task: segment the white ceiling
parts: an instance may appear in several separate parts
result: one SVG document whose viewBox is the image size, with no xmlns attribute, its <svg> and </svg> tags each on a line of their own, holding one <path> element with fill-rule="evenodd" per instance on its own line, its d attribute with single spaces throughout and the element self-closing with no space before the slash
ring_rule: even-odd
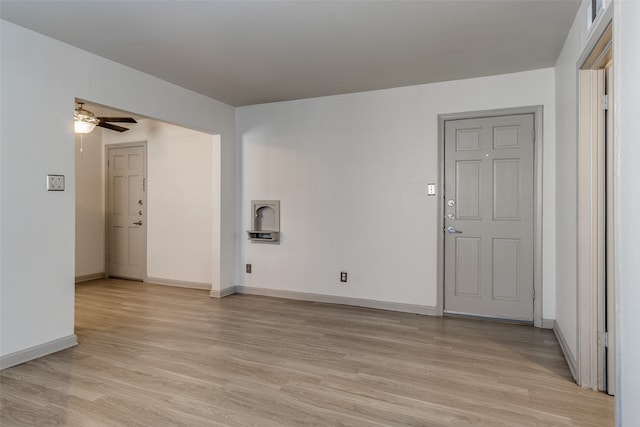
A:
<svg viewBox="0 0 640 427">
<path fill-rule="evenodd" d="M 363 0 L 341 1 L 243 1 L 180 0 L 162 1 L 70 0 L 1 0 L 1 18 L 235 106 L 404 86 L 521 71 L 554 66 L 579 5 L 579 0 L 517 0 L 373 1 Z"/>
</svg>

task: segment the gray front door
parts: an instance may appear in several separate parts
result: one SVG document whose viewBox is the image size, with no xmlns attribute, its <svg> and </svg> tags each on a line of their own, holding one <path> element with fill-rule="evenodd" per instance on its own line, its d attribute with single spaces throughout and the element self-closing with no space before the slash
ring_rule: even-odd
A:
<svg viewBox="0 0 640 427">
<path fill-rule="evenodd" d="M 498 318 L 533 321 L 534 209 L 534 114 L 523 114 L 472 119 L 450 120 L 445 122 L 445 291 L 444 309 L 446 313 L 464 314 Z"/>
</svg>

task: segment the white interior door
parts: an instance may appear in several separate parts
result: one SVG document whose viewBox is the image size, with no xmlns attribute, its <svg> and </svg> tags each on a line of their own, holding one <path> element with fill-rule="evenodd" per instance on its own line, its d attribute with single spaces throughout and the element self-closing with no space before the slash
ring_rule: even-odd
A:
<svg viewBox="0 0 640 427">
<path fill-rule="evenodd" d="M 108 198 L 108 240 L 109 244 L 108 259 L 108 268 L 109 276 L 140 280 L 144 279 L 146 272 L 146 226 L 145 157 L 144 146 L 131 146 L 124 148 L 108 148 Z"/>
<path fill-rule="evenodd" d="M 516 115 L 445 121 L 445 288 L 444 309 L 446 313 L 533 321 L 534 251 L 534 153 L 533 114 Z"/>
</svg>

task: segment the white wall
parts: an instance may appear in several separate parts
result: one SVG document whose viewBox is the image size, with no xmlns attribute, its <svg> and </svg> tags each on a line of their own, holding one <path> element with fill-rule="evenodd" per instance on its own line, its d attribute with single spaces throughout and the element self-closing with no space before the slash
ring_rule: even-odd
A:
<svg viewBox="0 0 640 427">
<path fill-rule="evenodd" d="M 556 321 L 565 339 L 574 359 L 577 357 L 577 228 L 576 222 L 577 214 L 577 184 L 578 122 L 577 115 L 578 99 L 577 62 L 587 42 L 587 26 L 586 11 L 587 3 L 583 2 L 576 16 L 555 67 L 556 109 L 556 162 L 558 166 L 556 178 L 557 236 L 557 260 Z"/>
<path fill-rule="evenodd" d="M 80 135 L 75 136 L 75 190 L 76 195 L 75 216 L 75 277 L 100 274 L 105 272 L 105 230 L 104 201 L 102 165 L 102 130 L 98 128 L 91 133 L 83 136 L 83 152 L 80 151 L 81 147 Z"/>
<path fill-rule="evenodd" d="M 438 114 L 537 105 L 544 105 L 544 201 L 543 318 L 555 317 L 555 187 L 555 113 L 553 68 L 528 72 L 337 96 L 237 108 L 237 120 L 239 179 L 242 184 L 238 210 L 242 212 L 239 224 L 239 267 L 251 262 L 254 274 L 247 276 L 241 268 L 237 273 L 240 285 L 420 305 L 434 307 L 437 302 L 437 250 L 438 220 L 437 197 L 426 197 L 426 183 L 438 182 Z M 280 245 L 252 244 L 245 239 L 250 222 L 250 203 L 252 199 L 281 199 L 281 222 L 282 240 Z M 338 281 L 341 269 L 350 273 L 347 286 Z"/>
<path fill-rule="evenodd" d="M 640 128 L 637 123 L 640 116 L 640 1 L 615 1 L 614 6 L 614 108 L 616 125 L 614 138 L 617 148 L 619 195 L 616 199 L 616 261 L 617 345 L 617 361 L 616 420 L 618 426 L 640 426 L 640 328 L 640 250 L 640 223 L 637 216 L 640 211 L 640 192 L 638 188 L 640 181 L 640 169 L 637 164 L 640 157 Z"/>
<path fill-rule="evenodd" d="M 213 260 L 214 243 L 219 241 L 219 229 L 213 225 L 219 223 L 219 217 L 214 217 L 214 201 L 219 201 L 219 136 L 204 133 L 148 119 L 142 119 L 128 131 L 123 133 L 104 131 L 104 145 L 128 142 L 147 141 L 148 168 L 147 203 L 147 275 L 152 283 L 155 278 L 209 284 L 219 275 L 219 263 Z"/>
<path fill-rule="evenodd" d="M 229 287 L 234 284 L 235 224 L 235 113 L 232 107 L 4 21 L 0 21 L 1 127 L 1 222 L 0 226 L 2 265 L 0 289 L 0 355 L 3 356 L 72 335 L 74 331 L 75 188 L 73 119 L 74 99 L 78 98 L 135 112 L 167 122 L 221 136 L 220 205 L 220 275 L 214 279 L 214 289 Z M 63 192 L 46 192 L 44 176 L 48 173 L 64 174 L 67 178 L 67 190 Z"/>
</svg>

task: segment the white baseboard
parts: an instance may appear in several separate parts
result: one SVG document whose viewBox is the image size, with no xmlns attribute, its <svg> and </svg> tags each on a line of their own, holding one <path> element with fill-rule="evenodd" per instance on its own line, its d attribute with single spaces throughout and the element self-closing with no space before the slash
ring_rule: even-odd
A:
<svg viewBox="0 0 640 427">
<path fill-rule="evenodd" d="M 553 319 L 542 319 L 542 321 L 541 328 L 546 329 L 552 329 L 554 328 L 555 320 Z"/>
<path fill-rule="evenodd" d="M 375 300 L 310 293 L 252 287 L 242 286 L 235 286 L 235 292 L 241 294 L 247 294 L 267 296 L 281 298 L 336 304 L 347 305 L 401 312 L 437 316 L 437 311 L 436 307 L 403 303 L 389 302 Z"/>
<path fill-rule="evenodd" d="M 554 321 L 553 330 L 556 336 L 562 350 L 571 372 L 573 377 L 576 382 L 578 382 L 577 371 L 578 373 L 576 360 L 572 354 L 559 326 L 556 321 Z"/>
<path fill-rule="evenodd" d="M 42 357 L 77 345 L 78 343 L 76 335 L 74 334 L 32 347 L 5 355 L 0 357 L 0 370 L 14 366 Z"/>
<path fill-rule="evenodd" d="M 148 277 L 143 281 L 146 283 L 168 286 L 187 288 L 196 289 L 207 290 L 211 290 L 212 284 L 210 283 L 198 282 L 184 281 L 152 277 Z"/>
<path fill-rule="evenodd" d="M 222 290 L 218 290 L 212 289 L 210 293 L 210 297 L 215 298 L 223 298 L 225 297 L 236 293 L 236 288 L 235 286 L 231 286 L 223 289 Z"/>
<path fill-rule="evenodd" d="M 103 279 L 106 277 L 105 272 L 99 272 L 101 273 L 96 273 L 84 275 L 81 275 L 75 276 L 75 283 L 80 283 L 93 280 Z"/>
</svg>

